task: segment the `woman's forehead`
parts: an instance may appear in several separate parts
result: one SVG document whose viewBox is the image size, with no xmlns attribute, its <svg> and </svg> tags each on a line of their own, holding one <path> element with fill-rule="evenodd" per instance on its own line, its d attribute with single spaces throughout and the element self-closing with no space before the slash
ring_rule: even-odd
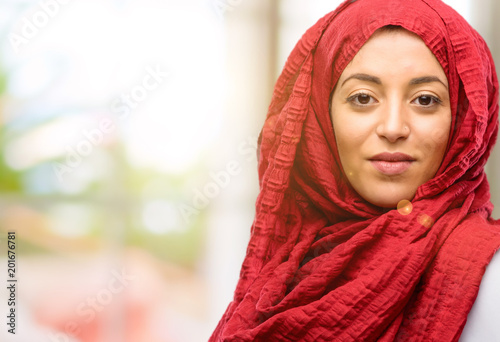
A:
<svg viewBox="0 0 500 342">
<path fill-rule="evenodd" d="M 376 31 L 361 48 L 353 58 L 347 65 L 339 80 L 345 83 L 345 71 L 367 73 L 382 78 L 389 78 L 403 72 L 406 73 L 427 75 L 437 75 L 447 87 L 447 78 L 443 69 L 436 57 L 419 36 L 400 27 L 397 29 L 392 28 L 388 30 L 383 28 Z"/>
<path fill-rule="evenodd" d="M 402 30 L 408 31 L 422 39 L 438 60 L 446 74 L 448 75 L 449 55 L 450 46 L 448 40 L 447 28 L 439 13 L 424 1 L 374 0 L 359 0 L 352 3 L 339 13 L 334 25 L 328 28 L 336 31 L 339 37 L 344 43 L 341 49 L 341 53 L 345 57 L 334 60 L 341 64 L 333 67 L 337 70 L 342 70 L 366 42 L 373 36 L 383 32 L 396 32 Z"/>
</svg>

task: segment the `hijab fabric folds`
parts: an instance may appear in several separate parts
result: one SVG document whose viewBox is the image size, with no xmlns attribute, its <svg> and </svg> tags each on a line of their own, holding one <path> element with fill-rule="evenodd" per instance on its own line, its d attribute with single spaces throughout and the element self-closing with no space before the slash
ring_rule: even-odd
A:
<svg viewBox="0 0 500 342">
<path fill-rule="evenodd" d="M 457 341 L 476 297 L 485 268 L 500 245 L 500 222 L 490 218 L 492 207 L 484 166 L 496 139 L 498 127 L 498 83 L 491 55 L 484 41 L 470 25 L 452 9 L 438 0 L 349 0 L 321 19 L 304 34 L 292 52 L 276 85 L 265 123 L 259 138 L 259 174 L 260 188 L 250 240 L 234 297 L 209 341 Z M 398 25 L 420 36 L 439 61 L 448 77 L 453 120 L 448 147 L 442 164 L 435 177 L 418 188 L 411 213 L 403 215 L 396 209 L 387 211 L 367 203 L 349 185 L 340 164 L 329 112 L 329 100 L 335 84 L 343 70 L 374 31 L 386 25 Z"/>
</svg>

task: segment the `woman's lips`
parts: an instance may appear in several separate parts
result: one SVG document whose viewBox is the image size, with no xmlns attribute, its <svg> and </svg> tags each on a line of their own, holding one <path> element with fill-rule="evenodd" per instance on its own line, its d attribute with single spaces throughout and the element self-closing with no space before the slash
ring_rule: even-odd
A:
<svg viewBox="0 0 500 342">
<path fill-rule="evenodd" d="M 374 156 L 369 159 L 374 168 L 380 172 L 386 175 L 397 175 L 402 173 L 406 171 L 411 165 L 415 160 L 415 159 L 410 156 L 403 153 L 392 153 L 384 152 Z"/>
<path fill-rule="evenodd" d="M 412 162 L 410 161 L 393 162 L 383 161 L 371 161 L 372 165 L 380 172 L 387 175 L 395 175 L 400 174 L 404 172 L 410 167 Z"/>
</svg>

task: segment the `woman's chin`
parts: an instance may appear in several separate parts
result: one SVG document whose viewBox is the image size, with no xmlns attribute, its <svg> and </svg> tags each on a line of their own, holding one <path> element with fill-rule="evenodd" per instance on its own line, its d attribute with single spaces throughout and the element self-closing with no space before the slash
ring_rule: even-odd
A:
<svg viewBox="0 0 500 342">
<path fill-rule="evenodd" d="M 404 201 L 411 201 L 414 197 L 417 189 L 409 189 L 403 188 L 389 189 L 385 186 L 378 189 L 375 188 L 375 191 L 370 191 L 365 193 L 362 191 L 357 191 L 365 200 L 374 205 L 382 208 L 389 209 L 394 209 L 404 204 L 403 200 Z"/>
</svg>

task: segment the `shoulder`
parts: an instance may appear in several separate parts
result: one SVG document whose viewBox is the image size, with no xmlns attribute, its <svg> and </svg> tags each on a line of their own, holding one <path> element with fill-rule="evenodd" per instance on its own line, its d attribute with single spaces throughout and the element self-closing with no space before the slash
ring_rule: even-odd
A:
<svg viewBox="0 0 500 342">
<path fill-rule="evenodd" d="M 462 342 L 487 341 L 500 341 L 500 325 L 497 323 L 500 322 L 500 293 L 498 289 L 500 289 L 500 249 L 494 255 L 487 267 L 481 282 L 477 298 L 467 318 L 467 321 L 459 341 Z"/>
</svg>

